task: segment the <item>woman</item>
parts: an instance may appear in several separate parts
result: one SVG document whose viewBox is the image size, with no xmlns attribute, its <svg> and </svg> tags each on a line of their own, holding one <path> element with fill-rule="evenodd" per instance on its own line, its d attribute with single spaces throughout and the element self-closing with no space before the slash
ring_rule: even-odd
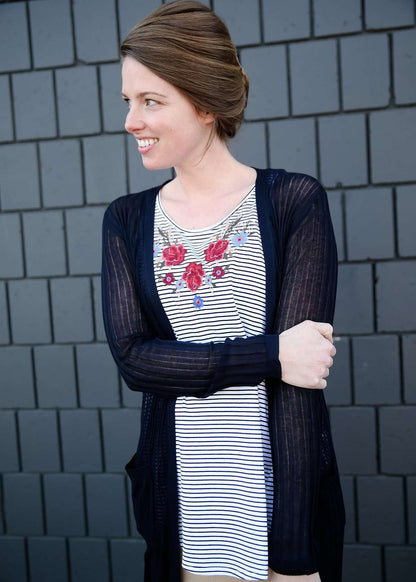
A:
<svg viewBox="0 0 416 582">
<path fill-rule="evenodd" d="M 153 582 L 258 580 L 341 582 L 342 550 L 345 513 L 323 390 L 336 351 L 331 338 L 337 279 L 337 255 L 326 192 L 312 176 L 280 170 L 261 170 L 239 163 L 231 154 L 226 145 L 240 127 L 247 100 L 248 82 L 224 23 L 199 2 L 185 0 L 163 5 L 139 23 L 121 44 L 123 92 L 128 108 L 125 129 L 135 136 L 144 166 L 150 170 L 174 167 L 175 178 L 147 191 L 119 197 L 108 206 L 103 221 L 102 295 L 104 323 L 111 352 L 128 387 L 144 392 L 139 447 L 126 467 L 131 483 L 137 528 L 146 541 L 145 580 Z"/>
</svg>

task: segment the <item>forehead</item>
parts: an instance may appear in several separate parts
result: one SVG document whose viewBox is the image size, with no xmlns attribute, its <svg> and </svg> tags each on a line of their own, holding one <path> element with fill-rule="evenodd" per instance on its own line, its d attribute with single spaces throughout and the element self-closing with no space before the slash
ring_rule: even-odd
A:
<svg viewBox="0 0 416 582">
<path fill-rule="evenodd" d="M 155 73 L 132 57 L 126 56 L 123 61 L 122 66 L 122 73 L 123 93 L 130 90 L 139 91 L 149 91 L 153 90 L 162 93 L 168 93 L 177 92 L 177 90 L 174 86 L 158 76 Z"/>
</svg>

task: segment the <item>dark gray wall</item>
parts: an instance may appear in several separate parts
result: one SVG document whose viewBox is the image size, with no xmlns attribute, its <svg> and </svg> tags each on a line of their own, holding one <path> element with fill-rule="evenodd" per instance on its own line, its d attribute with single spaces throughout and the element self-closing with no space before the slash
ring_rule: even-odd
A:
<svg viewBox="0 0 416 582">
<path fill-rule="evenodd" d="M 1 505 L 0 538 L 1 581 L 7 582 L 124 582 L 141 580 L 143 543 L 135 534 L 124 464 L 135 450 L 139 429 L 140 395 L 127 390 L 119 378 L 105 341 L 100 306 L 101 219 L 110 200 L 160 182 L 170 173 L 143 171 L 134 140 L 124 133 L 117 48 L 120 40 L 141 17 L 160 4 L 159 0 L 40 0 L 0 4 L 0 371 L 1 393 L 0 432 Z M 346 504 L 345 582 L 402 582 L 416 571 L 416 238 L 416 50 L 415 3 L 411 0 L 217 0 L 211 3 L 228 24 L 251 82 L 247 121 L 232 147 L 241 160 L 259 167 L 273 166 L 313 174 L 327 187 L 340 258 L 335 330 L 338 351 L 326 391 Z"/>
</svg>

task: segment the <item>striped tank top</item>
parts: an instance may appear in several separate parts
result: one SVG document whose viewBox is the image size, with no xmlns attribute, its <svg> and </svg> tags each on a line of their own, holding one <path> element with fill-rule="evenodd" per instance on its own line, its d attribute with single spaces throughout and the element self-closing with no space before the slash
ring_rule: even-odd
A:
<svg viewBox="0 0 416 582">
<path fill-rule="evenodd" d="M 182 550 L 182 567 L 195 574 L 226 575 L 248 580 L 268 578 L 268 534 L 270 530 L 273 494 L 273 474 L 268 425 L 267 393 L 263 382 L 256 386 L 228 387 L 205 398 L 177 397 L 175 415 L 179 515 L 179 537 Z M 201 229 L 185 229 L 176 224 L 165 212 L 158 195 L 156 206 L 154 232 L 154 269 L 159 297 L 178 341 L 215 342 L 264 333 L 265 321 L 265 267 L 257 214 L 254 186 L 236 208 L 215 225 Z"/>
</svg>

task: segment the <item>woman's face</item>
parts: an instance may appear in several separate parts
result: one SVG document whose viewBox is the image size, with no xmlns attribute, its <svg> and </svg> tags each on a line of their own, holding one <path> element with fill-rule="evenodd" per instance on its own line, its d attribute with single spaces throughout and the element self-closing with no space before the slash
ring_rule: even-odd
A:
<svg viewBox="0 0 416 582">
<path fill-rule="evenodd" d="M 152 170 L 174 167 L 178 168 L 197 164 L 201 158 L 208 141 L 214 117 L 210 114 L 203 115 L 199 114 L 193 104 L 175 87 L 159 77 L 132 57 L 126 56 L 122 68 L 122 96 L 127 101 L 129 108 L 126 119 L 125 126 L 126 130 L 134 135 L 138 144 L 138 149 L 145 167 Z"/>
</svg>

